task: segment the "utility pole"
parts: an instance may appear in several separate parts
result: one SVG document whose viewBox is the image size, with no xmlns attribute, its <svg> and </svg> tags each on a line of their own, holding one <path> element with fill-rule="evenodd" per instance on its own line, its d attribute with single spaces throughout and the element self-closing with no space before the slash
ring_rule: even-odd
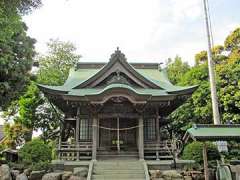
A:
<svg viewBox="0 0 240 180">
<path fill-rule="evenodd" d="M 211 35 L 209 19 L 209 14 L 207 6 L 207 0 L 203 0 L 204 8 L 205 19 L 206 27 L 207 36 L 208 44 L 207 54 L 208 56 L 208 67 L 209 71 L 210 87 L 211 92 L 212 106 L 213 114 L 214 124 L 220 124 L 220 118 L 218 106 L 218 103 L 216 89 L 216 83 L 215 78 L 214 65 L 212 59 L 212 55 L 211 48 L 212 50 Z"/>
</svg>

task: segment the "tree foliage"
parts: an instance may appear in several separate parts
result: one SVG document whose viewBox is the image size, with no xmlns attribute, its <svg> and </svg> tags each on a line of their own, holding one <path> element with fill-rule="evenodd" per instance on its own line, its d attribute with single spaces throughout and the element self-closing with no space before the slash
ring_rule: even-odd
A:
<svg viewBox="0 0 240 180">
<path fill-rule="evenodd" d="M 49 102 L 41 93 L 36 85 L 36 82 L 30 81 L 26 88 L 24 93 L 20 96 L 18 100 L 13 102 L 8 110 L 5 114 L 9 119 L 13 119 L 15 123 L 21 124 L 25 128 L 29 131 L 25 131 L 24 138 L 25 141 L 30 141 L 34 130 L 42 130 L 42 135 L 41 137 L 45 140 L 53 139 L 57 137 L 57 129 L 59 128 L 60 122 L 62 118 L 62 113 Z M 42 56 L 39 59 L 39 69 L 36 78 L 40 84 L 41 83 L 51 85 L 59 85 L 63 83 L 67 77 L 69 69 L 73 66 L 78 62 L 80 56 L 74 53 L 75 49 L 74 45 L 68 42 L 64 42 L 56 40 L 54 42 L 53 40 L 48 43 L 49 51 L 48 55 Z"/>
<path fill-rule="evenodd" d="M 217 84 L 217 90 L 221 120 L 222 123 L 240 123 L 240 88 L 240 55 L 239 42 L 240 36 L 238 36 L 239 28 L 234 31 L 226 38 L 225 42 L 225 46 L 220 45 L 213 47 L 212 51 L 213 55 L 213 59 L 215 63 L 216 76 Z M 212 108 L 211 102 L 210 87 L 208 76 L 207 55 L 206 51 L 202 51 L 196 54 L 195 59 L 196 64 L 192 67 L 187 70 L 181 77 L 176 77 L 176 83 L 180 85 L 186 86 L 193 85 L 199 85 L 198 89 L 194 93 L 190 99 L 182 106 L 170 115 L 170 119 L 172 119 L 172 128 L 178 132 L 183 135 L 186 129 L 191 126 L 192 123 L 199 123 L 206 124 L 213 123 Z M 170 66 L 170 68 L 173 68 L 173 72 L 178 70 L 178 67 Z"/>
<path fill-rule="evenodd" d="M 173 62 L 172 59 L 168 59 L 167 66 L 167 73 L 168 71 L 170 81 L 174 84 L 175 84 L 179 82 L 181 77 L 190 69 L 190 67 L 187 63 L 182 61 L 181 57 L 177 56 L 176 56 Z"/>
<path fill-rule="evenodd" d="M 191 160 L 195 160 L 196 163 L 203 164 L 203 153 L 202 155 L 203 147 L 203 143 L 199 142 L 193 142 L 185 146 L 182 157 L 184 159 Z M 212 143 L 206 143 L 207 145 L 207 151 L 208 159 L 209 161 L 213 160 L 215 161 L 220 159 L 220 155 L 218 151 L 216 146 Z"/>
<path fill-rule="evenodd" d="M 26 35 L 27 26 L 23 23 L 19 14 L 20 9 L 24 7 L 28 9 L 32 6 L 30 3 L 34 1 L 20 0 L 15 0 L 7 1 L 9 0 L 4 0 L 0 2 L 0 106 L 5 110 L 12 100 L 15 100 L 24 89 L 25 86 L 29 79 L 30 75 L 29 73 L 31 69 L 33 62 L 33 58 L 35 54 L 34 47 L 35 40 Z"/>
<path fill-rule="evenodd" d="M 44 162 L 50 162 L 51 160 L 51 153 L 52 151 L 50 146 L 43 141 L 39 139 L 34 139 L 31 141 L 26 143 L 19 151 L 19 156 L 22 162 L 26 165 L 33 165 Z"/>
<path fill-rule="evenodd" d="M 39 66 L 39 70 L 37 74 L 37 81 L 40 83 L 50 85 L 62 85 L 68 77 L 69 69 L 75 66 L 79 60 L 81 56 L 75 53 L 76 49 L 74 45 L 73 44 L 69 42 L 65 42 L 57 40 L 49 40 L 51 41 L 47 44 L 49 51 L 47 55 L 43 55 L 38 58 Z"/>
<path fill-rule="evenodd" d="M 240 28 L 238 28 L 234 30 L 225 40 L 224 45 L 227 51 L 231 51 L 231 52 L 235 50 L 239 50 L 240 46 Z"/>
<path fill-rule="evenodd" d="M 11 11 L 16 12 L 22 15 L 27 14 L 31 12 L 35 9 L 40 7 L 42 5 L 42 1 L 40 0 L 2 0 L 1 2 L 1 6 L 5 8 L 4 9 Z"/>
<path fill-rule="evenodd" d="M 12 149 L 16 149 L 17 146 L 20 146 L 24 144 L 25 134 L 30 131 L 29 130 L 19 123 L 15 123 L 11 125 L 10 123 L 6 123 L 5 122 L 4 127 L 5 141 L 4 139 L 3 144 L 4 146 Z"/>
<path fill-rule="evenodd" d="M 64 83 L 68 76 L 70 68 L 75 67 L 81 56 L 75 53 L 76 48 L 73 44 L 69 42 L 65 42 L 57 40 L 49 40 L 51 41 L 47 44 L 48 48 L 48 55 L 43 55 L 38 58 L 39 65 L 39 69 L 37 73 L 37 82 L 42 84 L 51 85 L 61 85 Z M 63 117 L 62 113 L 56 108 L 45 98 L 43 98 L 44 102 L 36 108 L 36 114 L 38 122 L 37 127 L 41 129 L 43 133 L 42 136 L 45 139 L 52 138 L 52 139 L 56 138 L 56 129 L 58 128 Z"/>
</svg>

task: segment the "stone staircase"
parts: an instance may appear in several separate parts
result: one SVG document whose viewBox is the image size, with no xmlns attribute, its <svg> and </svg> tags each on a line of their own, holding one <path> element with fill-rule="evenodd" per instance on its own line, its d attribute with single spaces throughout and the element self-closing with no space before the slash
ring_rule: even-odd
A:
<svg viewBox="0 0 240 180">
<path fill-rule="evenodd" d="M 137 151 L 129 151 L 125 152 L 123 151 L 119 152 L 115 151 L 108 152 L 110 151 L 98 151 L 97 155 L 97 159 L 100 160 L 137 160 L 139 159 L 139 155 Z"/>
<path fill-rule="evenodd" d="M 141 161 L 137 160 L 110 160 L 106 161 L 96 161 L 94 164 L 92 178 L 92 180 L 145 180 L 144 166 L 143 165 Z"/>
</svg>

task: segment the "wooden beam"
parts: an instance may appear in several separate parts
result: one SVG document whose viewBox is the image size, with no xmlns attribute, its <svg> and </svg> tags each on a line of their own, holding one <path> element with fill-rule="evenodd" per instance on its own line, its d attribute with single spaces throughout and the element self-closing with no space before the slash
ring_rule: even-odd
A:
<svg viewBox="0 0 240 180">
<path fill-rule="evenodd" d="M 131 119 L 135 118 L 138 118 L 139 116 L 139 114 L 137 113 L 102 113 L 97 116 L 100 118 L 118 118 L 116 117 L 123 118 L 133 118 Z"/>
<path fill-rule="evenodd" d="M 203 154 L 204 168 L 204 172 L 205 180 L 209 180 L 208 164 L 207 153 L 207 145 L 204 141 L 203 146 Z"/>
</svg>

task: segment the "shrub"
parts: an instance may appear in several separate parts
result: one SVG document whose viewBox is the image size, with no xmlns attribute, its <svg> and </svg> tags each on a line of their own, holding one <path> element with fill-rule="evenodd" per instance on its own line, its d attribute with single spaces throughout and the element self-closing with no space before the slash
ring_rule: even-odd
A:
<svg viewBox="0 0 240 180">
<path fill-rule="evenodd" d="M 28 165 L 35 166 L 37 164 L 45 164 L 51 161 L 51 151 L 52 153 L 51 147 L 43 142 L 42 140 L 38 139 L 31 140 L 33 141 L 28 142 L 20 149 L 19 154 L 20 159 L 24 164 L 25 165 L 30 166 Z"/>
<path fill-rule="evenodd" d="M 203 143 L 199 142 L 193 142 L 185 146 L 182 157 L 183 159 L 194 160 L 198 163 L 202 165 L 203 163 L 203 157 L 202 153 L 203 149 Z M 220 154 L 217 149 L 216 145 L 212 144 L 214 143 L 207 142 L 207 147 L 208 161 L 217 160 L 221 159 L 220 158 Z"/>
<path fill-rule="evenodd" d="M 30 169 L 34 171 L 41 170 L 45 170 L 46 171 L 50 169 L 51 167 L 49 163 L 50 162 L 37 162 L 39 163 L 34 163 L 34 164 L 30 166 Z"/>
</svg>

